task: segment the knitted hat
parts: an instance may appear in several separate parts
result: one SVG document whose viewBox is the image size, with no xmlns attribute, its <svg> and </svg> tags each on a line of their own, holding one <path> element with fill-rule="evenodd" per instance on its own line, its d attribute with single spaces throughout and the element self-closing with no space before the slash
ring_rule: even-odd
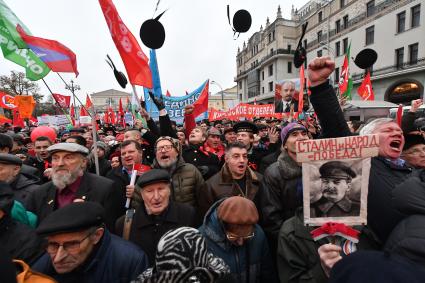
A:
<svg viewBox="0 0 425 283">
<path fill-rule="evenodd" d="M 307 132 L 307 130 L 303 125 L 294 122 L 287 124 L 281 131 L 281 137 L 282 145 L 285 145 L 288 138 L 291 133 L 295 131 L 302 131 Z"/>
<path fill-rule="evenodd" d="M 97 141 L 96 143 L 97 147 L 103 149 L 106 153 L 108 149 L 108 147 L 105 143 L 101 141 Z M 94 144 L 91 149 L 93 150 L 94 148 Z"/>
<path fill-rule="evenodd" d="M 179 155 L 181 152 L 181 145 L 178 139 L 175 139 L 171 137 L 167 136 L 162 136 L 156 141 L 155 146 L 155 150 L 156 148 L 158 143 L 163 140 L 167 140 L 167 141 L 171 142 L 172 145 L 176 150 Z"/>
<path fill-rule="evenodd" d="M 405 137 L 405 143 L 403 149 L 403 150 L 407 150 L 413 146 L 417 145 L 418 144 L 425 144 L 425 140 L 422 135 L 415 135 L 407 134 L 403 137 Z"/>
<path fill-rule="evenodd" d="M 244 225 L 254 225 L 258 222 L 259 218 L 258 212 L 256 207 L 254 203 L 250 200 L 246 198 L 238 196 L 234 196 L 226 199 L 220 204 L 217 210 L 217 215 L 220 220 L 224 222 L 229 224 Z"/>
</svg>

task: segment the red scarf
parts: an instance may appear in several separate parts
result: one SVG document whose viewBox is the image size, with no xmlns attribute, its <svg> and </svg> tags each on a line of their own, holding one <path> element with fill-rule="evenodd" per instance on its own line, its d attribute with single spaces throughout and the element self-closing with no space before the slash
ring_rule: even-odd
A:
<svg viewBox="0 0 425 283">
<path fill-rule="evenodd" d="M 217 147 L 219 148 L 215 149 L 213 148 L 208 145 L 206 141 L 203 146 L 200 147 L 204 148 L 202 149 L 210 153 L 212 153 L 218 156 L 219 159 L 221 159 L 225 152 L 224 146 L 222 144 Z"/>
</svg>

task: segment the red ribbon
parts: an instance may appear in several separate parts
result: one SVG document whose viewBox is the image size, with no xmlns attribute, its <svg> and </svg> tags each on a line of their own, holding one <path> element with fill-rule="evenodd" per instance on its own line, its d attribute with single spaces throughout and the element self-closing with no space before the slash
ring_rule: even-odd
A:
<svg viewBox="0 0 425 283">
<path fill-rule="evenodd" d="M 358 241 L 358 236 L 360 232 L 342 223 L 328 222 L 327 222 L 320 227 L 310 232 L 315 242 L 325 237 L 330 236 L 340 236 L 355 243 L 359 242 Z"/>
<path fill-rule="evenodd" d="M 252 162 L 248 162 L 248 165 L 251 169 L 256 171 L 257 169 L 257 164 L 256 164 Z"/>
</svg>

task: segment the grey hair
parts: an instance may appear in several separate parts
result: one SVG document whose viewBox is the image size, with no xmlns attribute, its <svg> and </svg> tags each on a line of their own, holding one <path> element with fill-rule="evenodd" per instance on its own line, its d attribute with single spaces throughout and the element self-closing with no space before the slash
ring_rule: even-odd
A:
<svg viewBox="0 0 425 283">
<path fill-rule="evenodd" d="M 368 123 L 360 130 L 359 134 L 361 135 L 365 135 L 372 134 L 376 129 L 378 127 L 381 125 L 392 122 L 396 121 L 395 120 L 391 118 L 378 118 L 373 120 Z"/>
<path fill-rule="evenodd" d="M 287 84 L 287 83 L 292 85 L 295 86 L 295 82 L 290 80 L 287 80 L 283 81 L 281 85 L 282 85 L 283 88 L 283 85 Z"/>
</svg>

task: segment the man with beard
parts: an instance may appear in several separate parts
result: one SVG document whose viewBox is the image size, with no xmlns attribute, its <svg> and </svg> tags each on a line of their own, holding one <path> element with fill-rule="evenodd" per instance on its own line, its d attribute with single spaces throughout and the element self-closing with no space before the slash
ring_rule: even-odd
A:
<svg viewBox="0 0 425 283">
<path fill-rule="evenodd" d="M 310 217 L 332 217 L 355 216 L 360 216 L 360 203 L 349 199 L 349 194 L 351 187 L 352 179 L 356 177 L 356 173 L 349 167 L 342 162 L 338 161 L 331 161 L 322 165 L 319 169 L 321 181 L 321 191 L 322 197 L 311 204 Z"/>
<path fill-rule="evenodd" d="M 100 203 L 105 209 L 106 213 L 105 217 L 107 226 L 113 231 L 115 220 L 124 213 L 124 209 L 122 205 L 119 189 L 113 187 L 114 183 L 106 178 L 102 177 L 86 172 L 88 149 L 80 145 L 73 143 L 59 143 L 49 147 L 48 151 L 52 159 L 52 168 L 51 181 L 43 185 L 37 190 L 30 195 L 27 209 L 35 213 L 38 217 L 39 223 L 50 214 L 54 211 L 71 203 L 77 201 L 91 201 Z"/>
<path fill-rule="evenodd" d="M 167 136 L 158 139 L 155 145 L 155 152 L 156 156 L 153 165 L 154 168 L 167 170 L 170 175 L 172 180 L 172 191 L 171 195 L 173 200 L 180 203 L 185 203 L 197 208 L 197 197 L 200 192 L 205 189 L 205 183 L 201 173 L 199 171 L 195 166 L 184 161 L 181 155 L 181 146 L 178 140 Z"/>
</svg>

